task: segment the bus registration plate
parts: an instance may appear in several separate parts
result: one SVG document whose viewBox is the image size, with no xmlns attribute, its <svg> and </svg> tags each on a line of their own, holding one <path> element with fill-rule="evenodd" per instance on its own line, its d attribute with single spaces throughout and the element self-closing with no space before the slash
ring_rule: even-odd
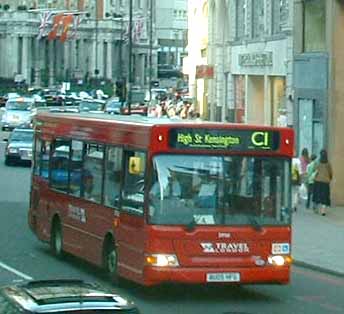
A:
<svg viewBox="0 0 344 314">
<path fill-rule="evenodd" d="M 207 273 L 207 278 L 206 276 L 207 282 L 239 282 L 240 280 L 240 273 L 236 272 L 231 272 L 227 273 Z"/>
</svg>

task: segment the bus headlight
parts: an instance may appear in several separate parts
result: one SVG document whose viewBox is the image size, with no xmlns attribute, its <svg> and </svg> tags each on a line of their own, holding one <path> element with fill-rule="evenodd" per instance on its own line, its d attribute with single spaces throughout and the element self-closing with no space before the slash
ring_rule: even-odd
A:
<svg viewBox="0 0 344 314">
<path fill-rule="evenodd" d="M 292 262 L 292 258 L 290 256 L 274 255 L 268 257 L 268 264 L 276 266 L 283 266 L 290 265 Z"/>
<path fill-rule="evenodd" d="M 179 263 L 176 255 L 172 254 L 148 254 L 150 255 L 146 255 L 146 264 L 151 266 L 162 267 L 175 267 L 179 266 Z"/>
</svg>

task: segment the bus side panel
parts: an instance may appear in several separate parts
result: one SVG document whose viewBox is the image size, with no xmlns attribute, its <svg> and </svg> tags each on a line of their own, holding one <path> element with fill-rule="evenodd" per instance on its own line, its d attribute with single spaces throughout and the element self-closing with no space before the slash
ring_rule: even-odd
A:
<svg viewBox="0 0 344 314">
<path fill-rule="evenodd" d="M 30 228 L 35 235 L 42 241 L 49 241 L 50 237 L 50 219 L 48 211 L 49 206 L 48 197 L 49 191 L 48 182 L 41 178 L 33 176 L 32 182 L 31 193 L 31 200 L 29 212 L 28 216 L 29 220 L 29 224 Z"/>
<path fill-rule="evenodd" d="M 31 204 L 29 212 L 29 224 L 31 229 L 39 239 L 46 242 L 50 242 L 52 228 L 53 218 L 58 217 L 61 223 L 63 238 L 63 250 L 76 256 L 83 258 L 92 263 L 101 266 L 102 264 L 102 253 L 104 237 L 107 231 L 111 229 L 113 218 L 113 210 L 81 199 L 76 198 L 51 190 L 46 181 L 39 178 L 33 178 L 33 182 L 31 196 Z"/>
<path fill-rule="evenodd" d="M 91 202 L 52 191 L 52 199 L 50 204 L 51 214 L 59 213 L 62 222 L 63 234 L 64 250 L 74 255 L 81 257 L 94 264 L 101 266 L 102 264 L 102 257 L 103 243 L 106 232 L 111 228 L 113 218 L 112 209 Z"/>
<path fill-rule="evenodd" d="M 144 227 L 144 216 L 132 215 L 121 211 L 120 216 L 119 223 L 115 230 L 115 235 L 118 252 L 119 262 L 118 260 L 119 274 L 124 277 L 139 283 L 143 283 L 144 254 L 145 253 L 146 233 Z"/>
</svg>

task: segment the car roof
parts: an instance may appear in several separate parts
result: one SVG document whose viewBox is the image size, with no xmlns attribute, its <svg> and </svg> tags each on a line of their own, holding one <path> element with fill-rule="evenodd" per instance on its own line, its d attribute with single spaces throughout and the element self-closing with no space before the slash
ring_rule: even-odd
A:
<svg viewBox="0 0 344 314">
<path fill-rule="evenodd" d="M 105 310 L 128 309 L 136 309 L 135 305 L 131 302 L 117 294 L 109 291 L 102 287 L 79 280 L 48 280 L 44 281 L 32 281 L 25 284 L 21 284 L 8 286 L 1 289 L 3 294 L 7 296 L 11 301 L 17 304 L 24 309 L 36 313 L 58 312 L 76 310 L 90 310 L 101 309 Z"/>
<path fill-rule="evenodd" d="M 6 101 L 9 102 L 33 102 L 36 100 L 32 97 L 25 97 L 20 96 L 16 97 L 10 98 Z"/>
</svg>

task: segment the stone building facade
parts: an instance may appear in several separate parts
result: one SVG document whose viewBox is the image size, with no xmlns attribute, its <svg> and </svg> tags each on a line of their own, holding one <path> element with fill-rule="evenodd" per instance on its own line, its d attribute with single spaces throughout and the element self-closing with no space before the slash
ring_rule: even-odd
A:
<svg viewBox="0 0 344 314">
<path fill-rule="evenodd" d="M 271 125 L 278 125 L 282 121 L 280 115 L 286 115 L 285 124 L 292 125 L 292 108 L 293 90 L 292 86 L 293 56 L 293 36 L 292 32 L 293 18 L 293 0 L 285 0 L 281 1 L 269 0 L 208 0 L 209 12 L 209 36 L 208 63 L 214 66 L 214 78 L 209 81 L 208 97 L 211 120 L 225 121 Z"/>
<path fill-rule="evenodd" d="M 344 143 L 341 139 L 341 135 L 344 130 L 344 93 L 342 85 L 344 80 L 344 61 L 343 57 L 344 45 L 342 38 L 342 33 L 344 22 L 344 1 L 332 0 L 295 1 L 295 25 L 299 26 L 294 33 L 294 48 L 295 53 L 294 62 L 294 125 L 297 130 L 297 147 L 299 152 L 305 146 L 309 151 L 319 155 L 319 151 L 325 147 L 328 151 L 330 160 L 333 168 L 334 176 L 331 186 L 332 201 L 334 205 L 344 205 L 344 195 L 342 191 L 344 184 Z"/>
<path fill-rule="evenodd" d="M 0 0 L 0 78 L 14 79 L 20 77 L 24 78 L 29 85 L 49 86 L 54 85 L 62 81 L 77 80 L 81 82 L 90 78 L 109 79 L 115 81 L 122 78 L 126 79 L 128 75 L 128 31 L 129 1 L 107 0 L 98 0 L 94 1 L 86 0 L 71 1 L 65 0 L 39 1 L 14 1 Z M 154 24 L 155 12 L 151 15 L 150 6 L 154 1 L 148 0 L 133 0 L 133 31 L 135 35 L 133 42 L 133 84 L 142 87 L 147 86 L 151 70 L 154 78 L 156 74 L 156 68 L 157 50 L 155 32 L 149 33 L 150 23 Z M 53 40 L 48 40 L 47 36 L 37 40 L 42 13 L 47 11 L 57 13 L 66 12 L 79 13 L 80 20 L 75 36 L 70 36 L 68 40 L 62 43 L 59 39 Z M 152 33 L 153 49 L 149 43 L 150 37 Z M 152 69 L 150 69 L 150 57 L 152 57 Z M 10 7 L 5 5 L 10 2 Z M 76 24 L 76 14 L 74 20 Z"/>
</svg>

